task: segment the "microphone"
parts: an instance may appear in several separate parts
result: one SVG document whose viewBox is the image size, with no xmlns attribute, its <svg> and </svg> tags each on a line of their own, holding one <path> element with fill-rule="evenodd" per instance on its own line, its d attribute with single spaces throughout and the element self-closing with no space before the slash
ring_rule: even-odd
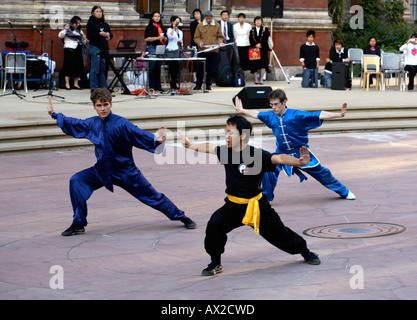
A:
<svg viewBox="0 0 417 320">
<path fill-rule="evenodd" d="M 12 24 L 10 20 L 8 20 L 8 24 L 9 24 L 11 28 L 13 28 Z"/>
<path fill-rule="evenodd" d="M 42 34 L 42 31 L 39 30 L 35 24 L 33 27 L 33 29 L 34 29 L 41 34 Z"/>
</svg>

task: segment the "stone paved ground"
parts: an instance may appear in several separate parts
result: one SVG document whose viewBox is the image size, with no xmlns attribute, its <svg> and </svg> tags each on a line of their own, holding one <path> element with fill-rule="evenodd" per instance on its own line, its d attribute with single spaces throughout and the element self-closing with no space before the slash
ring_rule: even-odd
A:
<svg viewBox="0 0 417 320">
<path fill-rule="evenodd" d="M 93 149 L 0 156 L 0 299 L 53 299 L 228 300 L 257 299 L 261 300 L 296 299 L 316 300 L 417 299 L 417 262 L 415 246 L 417 238 L 416 157 L 417 131 L 390 132 L 311 135 L 310 147 L 323 164 L 331 169 L 334 175 L 356 194 L 356 201 L 343 200 L 311 179 L 300 184 L 297 177 L 280 176 L 279 186 L 273 205 L 286 225 L 299 233 L 311 227 L 338 223 L 359 222 L 381 222 L 399 224 L 408 228 L 404 233 L 382 237 L 351 239 L 328 239 L 305 236 L 311 250 L 319 254 L 323 264 L 317 266 L 306 265 L 299 256 L 291 256 L 273 247 L 247 227 L 238 228 L 230 233 L 223 260 L 224 272 L 213 277 L 203 277 L 199 274 L 209 261 L 203 247 L 205 225 L 213 212 L 222 205 L 224 196 L 224 170 L 220 165 L 200 163 L 157 165 L 165 160 L 136 149 L 134 154 L 137 165 L 157 190 L 164 193 L 199 224 L 195 230 L 186 230 L 180 223 L 167 220 L 163 215 L 138 202 L 123 190 L 116 188 L 114 195 L 103 188 L 94 193 L 89 202 L 89 224 L 84 235 L 63 238 L 60 234 L 71 223 L 72 211 L 68 193 L 68 180 L 72 174 L 95 163 Z M 64 289 L 53 289 L 55 272 L 53 266 L 62 267 Z M 363 269 L 363 289 L 352 289 L 350 283 L 359 284 L 355 265 Z M 274 150 L 274 139 L 264 138 L 261 145 L 268 150 Z M 166 150 L 176 152 L 180 160 L 184 150 L 170 144 Z M 195 156 L 189 153 L 188 162 Z"/>
</svg>

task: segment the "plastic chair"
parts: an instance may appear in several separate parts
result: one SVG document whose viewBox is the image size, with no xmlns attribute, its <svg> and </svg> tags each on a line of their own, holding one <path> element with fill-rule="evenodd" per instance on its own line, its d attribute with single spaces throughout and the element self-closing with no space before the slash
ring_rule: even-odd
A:
<svg viewBox="0 0 417 320">
<path fill-rule="evenodd" d="M 26 94 L 27 92 L 27 80 L 26 75 L 27 71 L 26 64 L 26 54 L 18 52 L 16 53 L 8 53 L 5 58 L 4 77 L 4 87 L 3 92 L 7 91 L 6 90 L 7 82 L 8 81 L 7 74 L 10 74 L 10 78 L 12 85 L 12 89 L 13 87 L 13 74 L 23 74 L 24 76 L 24 80 L 23 78 L 25 90 Z"/>
<path fill-rule="evenodd" d="M 349 61 L 351 65 L 351 79 L 353 79 L 353 65 L 356 64 L 362 64 L 363 52 L 363 50 L 359 48 L 351 48 L 349 49 L 348 50 L 348 55 Z M 361 68 L 360 87 L 362 86 L 363 70 L 363 68 Z"/>
<path fill-rule="evenodd" d="M 400 54 L 390 53 L 385 53 L 381 55 L 381 70 L 384 74 L 384 80 L 385 78 L 384 86 L 387 86 L 389 89 L 389 76 L 392 75 L 397 74 L 396 82 L 398 86 L 399 85 L 401 92 L 403 87 L 401 83 L 402 81 L 404 70 L 402 65 L 401 56 Z"/>
<path fill-rule="evenodd" d="M 380 71 L 380 57 L 375 55 L 364 55 L 363 58 L 364 73 L 363 76 L 363 89 L 364 91 L 366 85 L 366 90 L 369 91 L 369 81 L 370 75 L 375 74 L 376 76 L 376 89 L 377 91 L 380 84 L 381 86 L 381 90 L 384 91 L 384 85 L 383 87 L 384 79 L 384 73 Z M 380 83 L 380 77 L 382 78 Z"/>
<path fill-rule="evenodd" d="M 0 89 L 3 85 L 3 74 L 4 70 L 3 63 L 3 56 L 0 52 Z"/>
</svg>

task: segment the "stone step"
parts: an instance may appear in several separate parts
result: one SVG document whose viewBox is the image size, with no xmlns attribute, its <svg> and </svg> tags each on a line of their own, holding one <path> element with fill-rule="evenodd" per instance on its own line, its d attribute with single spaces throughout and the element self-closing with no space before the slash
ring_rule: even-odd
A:
<svg viewBox="0 0 417 320">
<path fill-rule="evenodd" d="M 25 121 L 0 125 L 0 154 L 40 150 L 63 149 L 91 146 L 90 142 L 84 139 L 75 139 L 64 134 L 57 126 L 55 121 L 49 119 L 44 121 Z M 325 121 L 321 127 L 312 131 L 313 133 L 342 132 L 369 130 L 386 130 L 417 129 L 417 106 L 403 106 L 399 107 L 371 105 L 366 107 L 348 106 L 348 117 L 329 120 Z M 201 139 L 216 136 L 223 136 L 225 121 L 231 114 L 235 114 L 235 110 L 231 108 L 226 110 L 218 111 L 205 110 L 188 113 L 173 113 L 149 115 L 138 114 L 126 117 L 133 123 L 144 130 L 154 132 L 163 125 L 168 128 L 168 140 L 175 140 L 177 129 L 184 130 L 195 137 Z M 256 135 L 272 135 L 272 131 L 258 120 L 252 119 Z M 327 107 L 325 111 L 340 111 L 339 107 Z M 311 107 L 304 110 L 313 111 L 323 109 Z M 262 109 L 259 111 L 266 111 L 270 109 Z"/>
<path fill-rule="evenodd" d="M 219 114 L 214 117 L 200 118 L 194 117 L 190 119 L 182 115 L 170 117 L 170 119 L 143 119 L 130 119 L 131 122 L 144 130 L 151 131 L 155 131 L 162 125 L 175 132 L 177 128 L 209 130 L 211 128 L 223 128 L 229 113 L 225 114 Z M 388 119 L 395 120 L 399 120 L 403 119 L 412 122 L 417 119 L 417 109 L 415 110 L 401 111 L 395 110 L 376 112 L 362 111 L 356 111 L 349 112 L 348 117 L 337 119 L 328 120 L 323 124 L 336 131 L 343 130 L 355 130 L 356 125 L 351 122 L 375 122 L 382 121 L 385 123 Z M 20 140 L 43 140 L 60 138 L 65 135 L 53 120 L 49 122 L 32 126 L 9 127 L 7 131 L 5 127 L 1 128 L 0 142 L 10 142 Z M 263 126 L 259 120 L 251 119 L 254 126 Z M 359 128 L 363 128 L 370 124 L 364 125 L 362 123 Z"/>
<path fill-rule="evenodd" d="M 42 138 L 31 140 L 19 140 L 0 143 L 0 154 L 25 152 L 32 151 L 42 151 L 64 149 L 70 149 L 93 146 L 87 139 L 76 139 L 63 134 L 52 139 Z M 365 131 L 388 130 L 393 130 L 416 129 L 417 125 L 415 120 L 386 120 L 384 121 L 362 121 L 352 122 L 348 124 L 345 123 L 341 124 L 335 121 L 327 121 L 318 129 L 310 130 L 314 134 L 321 133 L 340 132 Z M 222 118 L 222 124 L 217 126 L 210 126 L 212 130 L 206 129 L 205 130 L 200 127 L 196 130 L 186 129 L 191 139 L 207 139 L 219 136 L 223 137 L 224 120 Z M 258 136 L 262 135 L 267 136 L 272 136 L 272 130 L 260 123 L 254 125 L 254 135 Z M 176 138 L 176 132 L 172 131 L 168 136 L 168 141 L 173 142 Z"/>
</svg>

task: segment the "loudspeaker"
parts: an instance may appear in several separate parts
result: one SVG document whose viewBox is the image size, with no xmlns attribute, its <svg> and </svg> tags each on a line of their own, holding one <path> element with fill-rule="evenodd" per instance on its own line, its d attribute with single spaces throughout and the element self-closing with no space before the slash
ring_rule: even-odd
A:
<svg viewBox="0 0 417 320">
<path fill-rule="evenodd" d="M 261 15 L 262 17 L 281 18 L 283 17 L 284 1 L 285 0 L 262 0 L 261 3 Z"/>
<path fill-rule="evenodd" d="M 351 87 L 349 77 L 349 64 L 344 62 L 336 62 L 332 63 L 332 82 L 331 89 L 334 90 L 344 90 Z"/>
<path fill-rule="evenodd" d="M 247 109 L 251 109 L 270 108 L 268 97 L 269 93 L 272 91 L 272 87 L 262 86 L 258 86 L 254 87 L 244 87 L 232 100 L 234 105 L 236 96 L 242 101 L 243 108 Z"/>
</svg>

